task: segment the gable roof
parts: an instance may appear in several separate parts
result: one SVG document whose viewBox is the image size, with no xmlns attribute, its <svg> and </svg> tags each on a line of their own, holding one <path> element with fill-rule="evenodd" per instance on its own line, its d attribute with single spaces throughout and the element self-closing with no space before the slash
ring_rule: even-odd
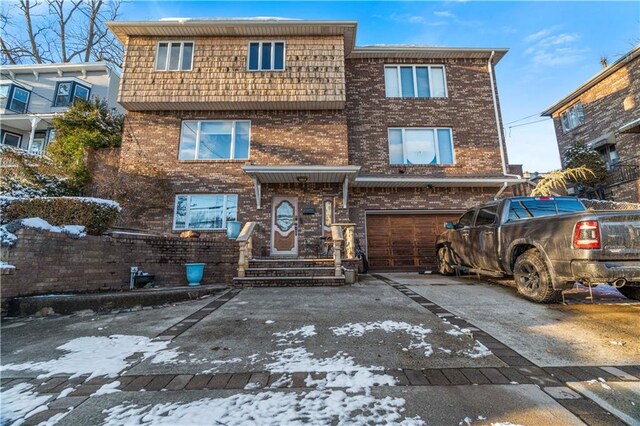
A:
<svg viewBox="0 0 640 426">
<path fill-rule="evenodd" d="M 615 72 L 630 62 L 636 59 L 640 54 L 640 45 L 637 46 L 610 65 L 602 70 L 573 91 L 541 113 L 541 116 L 551 116 L 556 111 L 560 109 L 567 104 L 570 103 L 586 91 L 602 81 Z"/>
</svg>

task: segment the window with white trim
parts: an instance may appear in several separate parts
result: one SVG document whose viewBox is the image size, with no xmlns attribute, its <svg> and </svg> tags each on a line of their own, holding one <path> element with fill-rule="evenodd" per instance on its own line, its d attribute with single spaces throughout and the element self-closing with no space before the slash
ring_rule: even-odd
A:
<svg viewBox="0 0 640 426">
<path fill-rule="evenodd" d="M 190 71 L 192 67 L 194 44 L 193 42 L 173 41 L 168 41 L 166 42 L 159 42 L 157 45 L 157 49 L 155 70 L 160 71 Z"/>
<path fill-rule="evenodd" d="M 561 114 L 561 121 L 563 130 L 565 133 L 575 128 L 584 123 L 584 116 L 583 107 L 580 101 L 569 108 Z"/>
<path fill-rule="evenodd" d="M 8 97 L 7 109 L 19 113 L 26 113 L 29 102 L 31 91 L 17 86 L 13 84 Z"/>
<path fill-rule="evenodd" d="M 21 135 L 10 132 L 4 131 L 2 131 L 2 144 L 16 147 L 20 147 L 21 143 L 22 137 Z"/>
<path fill-rule="evenodd" d="M 248 50 L 248 70 L 253 71 L 281 71 L 285 69 L 285 41 L 261 41 L 259 42 L 250 42 Z"/>
<path fill-rule="evenodd" d="M 56 88 L 53 105 L 55 107 L 67 107 L 78 99 L 86 101 L 89 101 L 90 90 L 89 88 L 73 81 L 68 81 L 64 82 L 58 82 Z"/>
<path fill-rule="evenodd" d="M 219 230 L 226 229 L 226 223 L 229 221 L 237 221 L 238 196 L 229 194 L 181 194 L 176 196 L 175 204 L 173 230 L 187 230 L 191 229 L 204 230 Z"/>
<path fill-rule="evenodd" d="M 214 160 L 249 159 L 251 121 L 222 121 L 214 120 L 198 121 L 184 120 L 182 124 L 179 152 L 179 160 Z"/>
<path fill-rule="evenodd" d="M 452 132 L 450 128 L 388 128 L 389 160 L 391 164 L 406 164 L 411 165 L 424 164 L 454 164 L 454 155 L 452 137 Z"/>
<path fill-rule="evenodd" d="M 442 98 L 447 97 L 446 83 L 444 66 L 410 65 L 388 65 L 384 67 L 385 79 L 385 87 L 386 97 L 391 98 Z"/>
</svg>

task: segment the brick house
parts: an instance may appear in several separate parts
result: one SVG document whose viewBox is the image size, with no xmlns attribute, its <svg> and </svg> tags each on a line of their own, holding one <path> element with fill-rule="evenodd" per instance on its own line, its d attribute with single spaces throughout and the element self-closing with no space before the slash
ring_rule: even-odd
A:
<svg viewBox="0 0 640 426">
<path fill-rule="evenodd" d="M 640 202 L 640 47 L 639 45 L 613 63 L 607 66 L 605 61 L 603 70 L 542 113 L 542 116 L 549 116 L 553 118 L 556 136 L 562 159 L 567 149 L 576 143 L 580 142 L 599 152 L 605 161 L 610 172 L 605 182 L 604 196 L 613 201 Z"/>
<path fill-rule="evenodd" d="M 227 220 L 258 222 L 253 252 L 260 256 L 318 256 L 332 223 L 355 223 L 355 234 L 375 269 L 415 270 L 433 267 L 435 237 L 441 232 L 444 221 L 457 218 L 464 209 L 493 198 L 499 192 L 523 181 L 508 172 L 493 66 L 506 54 L 506 49 L 387 46 L 357 47 L 355 43 L 357 23 L 349 21 L 219 20 L 188 19 L 147 22 L 110 22 L 108 27 L 127 46 L 118 101 L 128 110 L 119 167 L 122 177 L 129 182 L 140 182 L 143 189 L 129 191 L 130 202 L 145 205 L 138 215 L 128 219 L 126 225 L 174 234 L 188 229 L 223 234 Z M 163 182 L 163 202 L 146 205 L 145 194 L 156 186 L 156 179 Z"/>
<path fill-rule="evenodd" d="M 75 99 L 87 100 L 92 97 L 105 99 L 109 106 L 121 113 L 125 112 L 116 100 L 120 79 L 119 70 L 105 63 L 60 63 L 52 64 L 3 65 L 0 77 L 0 143 L 24 149 L 40 155 L 54 136 L 52 120 L 55 115 L 64 112 Z"/>
</svg>

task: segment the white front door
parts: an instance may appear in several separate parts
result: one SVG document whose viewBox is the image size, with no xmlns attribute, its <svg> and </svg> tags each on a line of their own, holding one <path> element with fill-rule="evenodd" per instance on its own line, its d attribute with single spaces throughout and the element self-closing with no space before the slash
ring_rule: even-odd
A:
<svg viewBox="0 0 640 426">
<path fill-rule="evenodd" d="M 298 252 L 298 201 L 297 197 L 277 196 L 273 198 L 272 209 L 271 255 L 297 256 Z"/>
</svg>

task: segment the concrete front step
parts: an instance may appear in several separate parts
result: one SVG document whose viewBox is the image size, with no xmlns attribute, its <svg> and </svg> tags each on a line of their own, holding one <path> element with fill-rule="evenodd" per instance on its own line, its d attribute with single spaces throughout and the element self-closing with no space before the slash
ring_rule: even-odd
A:
<svg viewBox="0 0 640 426">
<path fill-rule="evenodd" d="M 237 288 L 254 287 L 301 287 L 324 286 L 340 286 L 346 284 L 345 275 L 339 276 L 294 276 L 272 277 L 247 277 L 241 278 L 237 277 L 233 279 L 232 286 Z"/>
<path fill-rule="evenodd" d="M 246 270 L 246 276 L 249 277 L 330 277 L 334 275 L 335 267 L 280 267 L 276 268 L 270 267 L 258 267 L 256 268 L 250 268 Z"/>
<path fill-rule="evenodd" d="M 334 260 L 329 258 L 254 258 L 249 261 L 249 268 L 299 268 L 322 267 L 332 267 L 334 263 Z"/>
</svg>

